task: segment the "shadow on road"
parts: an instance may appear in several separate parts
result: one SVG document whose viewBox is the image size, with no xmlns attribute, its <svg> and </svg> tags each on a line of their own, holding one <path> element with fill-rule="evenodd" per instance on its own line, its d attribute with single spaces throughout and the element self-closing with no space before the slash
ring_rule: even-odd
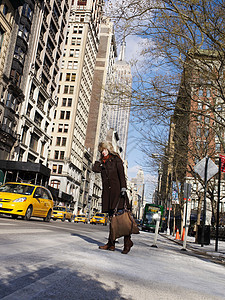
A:
<svg viewBox="0 0 225 300">
<path fill-rule="evenodd" d="M 99 246 L 100 245 L 102 245 L 102 243 L 85 235 L 78 234 L 72 233 L 71 236 L 75 236 L 80 238 L 88 242 L 89 243 L 95 244 Z"/>
<path fill-rule="evenodd" d="M 9 270 L 15 275 L 8 279 L 0 279 L 0 299 L 6 297 L 10 299 L 30 299 L 34 300 L 53 299 L 102 299 L 132 299 L 122 297 L 121 293 L 122 287 L 119 282 L 114 282 L 114 287 L 106 285 L 107 284 L 101 282 L 99 274 L 85 275 L 78 271 L 74 271 L 71 266 L 60 268 L 54 265 L 50 267 L 42 268 L 34 272 L 29 272 L 26 270 L 21 268 L 23 266 L 17 266 L 20 270 L 20 272 L 16 274 L 16 270 Z M 29 274 L 22 275 L 26 273 Z"/>
</svg>

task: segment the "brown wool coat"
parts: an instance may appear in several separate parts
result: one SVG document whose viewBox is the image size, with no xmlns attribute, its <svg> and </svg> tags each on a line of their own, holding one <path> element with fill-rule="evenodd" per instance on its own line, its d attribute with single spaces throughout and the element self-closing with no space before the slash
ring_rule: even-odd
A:
<svg viewBox="0 0 225 300">
<path fill-rule="evenodd" d="M 109 158 L 105 163 L 98 161 L 96 161 L 92 169 L 95 173 L 101 173 L 102 183 L 103 188 L 102 195 L 102 212 L 105 213 L 109 212 L 109 210 L 113 210 L 116 206 L 120 197 L 121 188 L 127 188 L 123 164 L 122 160 L 116 155 L 110 154 Z M 118 209 L 124 209 L 124 198 L 121 198 L 119 204 Z M 128 198 L 129 197 L 125 196 L 126 202 L 128 206 Z"/>
</svg>

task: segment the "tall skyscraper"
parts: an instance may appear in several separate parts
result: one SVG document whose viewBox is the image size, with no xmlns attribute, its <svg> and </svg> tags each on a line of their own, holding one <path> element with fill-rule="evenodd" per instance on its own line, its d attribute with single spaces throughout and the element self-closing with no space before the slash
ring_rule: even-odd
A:
<svg viewBox="0 0 225 300">
<path fill-rule="evenodd" d="M 26 0 L 17 2 L 21 4 L 16 13 L 16 22 L 12 24 L 12 28 L 11 35 L 7 32 L 6 37 L 10 38 L 6 61 L 0 86 L 1 100 L 0 109 L 4 106 L 4 111 L 0 117 L 0 159 L 2 159 L 1 167 L 7 174 L 7 179 L 16 180 L 20 177 L 24 180 L 30 180 L 44 184 L 48 181 L 49 174 L 48 163 L 48 151 L 51 141 L 51 130 L 54 113 L 55 108 L 57 104 L 57 88 L 61 58 L 64 45 L 64 38 L 66 30 L 71 0 L 50 0 L 42 1 Z M 0 10 L 3 6 L 3 9 L 6 19 L 11 19 L 11 14 L 1 2 Z M 9 177 L 13 172 L 16 176 Z M 26 168 L 22 168 L 22 165 L 26 165 Z"/>
<path fill-rule="evenodd" d="M 132 81 L 131 68 L 129 64 L 125 60 L 125 41 L 123 41 L 120 51 L 119 57 L 114 66 L 114 75 L 111 94 L 108 107 L 109 107 L 109 128 L 113 128 L 118 134 L 119 139 L 118 144 L 122 149 L 121 157 L 124 161 L 126 157 L 127 140 L 128 136 L 129 119 L 130 113 L 131 93 Z"/>
<path fill-rule="evenodd" d="M 74 200 L 74 208 L 76 213 L 82 211 L 87 206 L 88 196 L 88 189 L 90 178 L 90 169 L 91 159 L 89 151 L 85 147 L 85 142 L 92 90 L 94 71 L 99 43 L 99 38 L 103 0 L 94 1 L 80 0 L 73 0 L 71 10 L 63 58 L 61 66 L 58 91 L 58 104 L 56 109 L 52 131 L 52 144 L 50 149 L 49 166 L 51 169 L 50 185 L 60 190 L 73 196 Z"/>
</svg>

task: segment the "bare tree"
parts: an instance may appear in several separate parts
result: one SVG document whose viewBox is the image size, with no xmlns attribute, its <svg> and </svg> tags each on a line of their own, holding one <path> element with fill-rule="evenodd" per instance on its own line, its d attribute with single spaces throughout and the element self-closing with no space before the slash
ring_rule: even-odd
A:
<svg viewBox="0 0 225 300">
<path fill-rule="evenodd" d="M 173 0 L 149 1 L 123 0 L 112 6 L 111 15 L 121 35 L 136 35 L 142 38 L 142 50 L 139 56 L 140 60 L 133 61 L 133 68 L 137 69 L 133 77 L 132 104 L 132 110 L 138 117 L 138 121 L 143 123 L 141 133 L 145 142 L 141 144 L 142 150 L 147 154 L 153 153 L 149 149 L 153 150 L 164 155 L 168 145 L 168 135 L 171 118 L 175 116 L 178 121 L 175 139 L 176 143 L 174 153 L 174 181 L 185 179 L 187 173 L 194 178 L 200 180 L 193 171 L 193 163 L 207 155 L 213 157 L 219 152 L 214 150 L 217 143 L 221 145 L 221 151 L 225 151 L 224 136 L 224 106 L 225 102 L 224 85 L 225 37 L 224 23 L 225 16 L 224 12 L 225 4 L 224 0 Z M 215 181 L 209 189 L 210 199 L 214 197 Z M 179 202 L 182 208 L 182 197 Z M 215 207 L 213 200 L 211 207 Z M 189 156 L 184 159 L 185 153 Z M 206 94 L 210 91 L 210 95 Z"/>
</svg>

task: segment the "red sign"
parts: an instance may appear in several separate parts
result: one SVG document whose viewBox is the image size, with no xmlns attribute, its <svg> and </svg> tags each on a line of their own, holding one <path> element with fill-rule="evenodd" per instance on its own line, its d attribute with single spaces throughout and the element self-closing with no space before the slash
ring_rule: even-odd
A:
<svg viewBox="0 0 225 300">
<path fill-rule="evenodd" d="M 224 155 L 220 155 L 221 161 L 221 172 L 224 172 L 225 174 L 225 156 Z"/>
</svg>

